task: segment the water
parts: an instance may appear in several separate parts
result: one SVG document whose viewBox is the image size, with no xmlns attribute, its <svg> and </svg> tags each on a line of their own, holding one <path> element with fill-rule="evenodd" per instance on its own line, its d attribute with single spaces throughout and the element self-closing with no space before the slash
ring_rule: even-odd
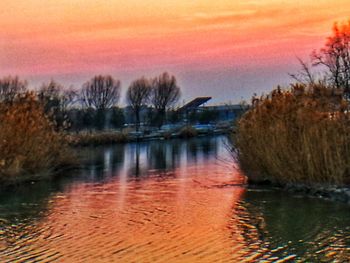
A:
<svg viewBox="0 0 350 263">
<path fill-rule="evenodd" d="M 244 177 L 233 169 L 233 164 L 226 150 L 224 136 L 183 141 L 176 140 L 79 150 L 79 154 L 84 157 L 84 170 L 68 174 L 58 180 L 33 184 L 0 194 L 0 262 L 220 262 L 348 262 L 350 255 L 350 211 L 347 205 L 317 199 L 294 196 L 275 189 L 247 189 L 244 185 Z"/>
</svg>

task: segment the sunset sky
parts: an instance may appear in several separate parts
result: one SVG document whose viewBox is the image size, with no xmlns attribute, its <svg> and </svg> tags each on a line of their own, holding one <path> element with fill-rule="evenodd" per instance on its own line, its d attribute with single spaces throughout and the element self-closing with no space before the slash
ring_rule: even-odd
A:
<svg viewBox="0 0 350 263">
<path fill-rule="evenodd" d="M 307 60 L 311 50 L 321 48 L 325 39 L 330 33 L 334 21 L 343 21 L 350 18 L 350 0 L 322 0 L 284 1 L 268 0 L 264 1 L 210 0 L 86 0 L 0 0 L 0 75 L 17 75 L 28 80 L 33 87 L 52 78 L 66 85 L 72 84 L 77 87 L 96 74 L 111 74 L 122 81 L 124 92 L 131 81 L 143 75 L 152 77 L 164 71 L 168 71 L 176 76 L 183 91 L 183 98 L 187 101 L 196 96 L 210 95 L 214 98 L 213 103 L 238 102 L 243 98 L 248 99 L 255 92 L 260 93 L 269 90 L 277 84 L 286 84 L 290 82 L 289 73 L 298 70 L 296 55 Z"/>
</svg>

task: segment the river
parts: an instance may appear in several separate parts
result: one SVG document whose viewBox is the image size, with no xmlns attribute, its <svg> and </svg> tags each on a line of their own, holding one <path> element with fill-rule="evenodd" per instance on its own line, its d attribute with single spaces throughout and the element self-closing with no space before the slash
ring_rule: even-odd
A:
<svg viewBox="0 0 350 263">
<path fill-rule="evenodd" d="M 348 205 L 314 198 L 293 195 L 274 188 L 247 188 L 244 184 L 244 176 L 234 168 L 235 164 L 226 150 L 226 140 L 223 136 L 180 140 L 158 141 L 82 149 L 76 150 L 84 161 L 82 170 L 71 172 L 55 180 L 35 183 L 0 192 L 0 262 L 281 262 L 348 262 L 350 254 L 350 210 Z"/>
</svg>

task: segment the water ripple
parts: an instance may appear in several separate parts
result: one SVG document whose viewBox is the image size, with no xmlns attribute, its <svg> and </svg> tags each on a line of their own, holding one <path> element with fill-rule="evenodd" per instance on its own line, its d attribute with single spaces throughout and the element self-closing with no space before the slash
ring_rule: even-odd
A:
<svg viewBox="0 0 350 263">
<path fill-rule="evenodd" d="M 244 177 L 214 157 L 205 159 L 199 164 L 187 163 L 170 171 L 155 169 L 149 169 L 146 176 L 128 177 L 129 170 L 128 166 L 118 172 L 118 176 L 110 177 L 106 181 L 77 182 L 55 192 L 51 192 L 39 202 L 21 202 L 18 209 L 7 207 L 0 202 L 0 262 L 347 262 L 350 255 L 350 216 L 348 207 L 315 199 L 297 198 L 275 190 L 246 189 Z M 20 214 L 25 210 L 26 217 Z"/>
</svg>

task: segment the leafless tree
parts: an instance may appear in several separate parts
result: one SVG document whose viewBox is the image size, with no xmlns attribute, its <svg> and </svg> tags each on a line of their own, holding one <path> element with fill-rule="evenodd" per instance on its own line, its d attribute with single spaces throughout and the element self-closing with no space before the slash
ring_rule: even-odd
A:
<svg viewBox="0 0 350 263">
<path fill-rule="evenodd" d="M 142 106 L 146 105 L 149 100 L 152 88 L 151 82 L 147 79 L 144 77 L 141 78 L 136 80 L 132 82 L 128 89 L 126 94 L 126 98 L 128 103 L 132 108 L 134 112 L 135 116 L 136 124 L 136 128 L 137 132 L 139 130 L 140 122 L 140 112 L 142 108 Z"/>
<path fill-rule="evenodd" d="M 38 96 L 40 100 L 52 100 L 60 97 L 61 94 L 63 90 L 63 86 L 53 80 L 52 79 L 49 83 L 45 83 L 39 88 L 38 92 Z"/>
<path fill-rule="evenodd" d="M 0 79 L 0 101 L 5 102 L 12 102 L 18 94 L 20 94 L 26 91 L 27 86 L 27 82 L 19 79 L 18 76 L 12 77 L 13 76 L 10 76 Z"/>
<path fill-rule="evenodd" d="M 68 107 L 73 104 L 74 99 L 73 96 L 73 88 L 65 89 L 62 85 L 52 79 L 51 81 L 42 85 L 37 92 L 38 98 L 43 105 L 46 113 L 52 120 L 55 124 L 57 129 L 64 128 L 68 128 L 69 120 L 67 116 Z M 77 94 L 75 91 L 75 95 Z"/>
<path fill-rule="evenodd" d="M 71 86 L 71 87 L 68 88 L 63 90 L 62 99 L 61 103 L 63 108 L 63 109 L 67 110 L 68 109 L 77 103 L 79 98 L 79 94 L 77 90 Z"/>
<path fill-rule="evenodd" d="M 51 101 L 55 101 L 59 103 L 59 107 L 64 111 L 68 110 L 68 108 L 76 103 L 78 99 L 78 92 L 72 87 L 66 88 L 57 82 L 56 83 L 53 79 L 48 83 L 44 83 L 40 88 L 38 91 L 38 98 L 45 104 Z"/>
<path fill-rule="evenodd" d="M 307 84 L 311 84 L 311 85 L 315 83 L 315 77 L 314 73 L 312 73 L 311 67 L 306 63 L 308 62 L 303 61 L 301 58 L 297 57 L 297 61 L 298 60 L 301 67 L 301 68 L 297 73 L 289 74 L 292 78 L 293 79 L 298 82 Z"/>
<path fill-rule="evenodd" d="M 109 75 L 104 76 L 100 75 L 96 76 L 89 81 L 84 84 L 81 93 L 81 100 L 85 106 L 99 110 L 104 110 L 110 108 L 115 105 L 116 105 L 120 97 L 121 84 L 119 80 L 116 80 Z"/>
<path fill-rule="evenodd" d="M 345 93 L 348 98 L 350 94 L 350 20 L 349 22 L 340 24 L 335 23 L 333 29 L 333 34 L 328 38 L 324 47 L 318 52 L 314 51 L 312 55 L 313 66 L 322 66 L 326 68 L 326 72 L 328 81 L 334 86 L 338 88 L 343 88 Z"/>
<path fill-rule="evenodd" d="M 179 99 L 181 94 L 180 89 L 177 84 L 176 77 L 172 75 L 170 76 L 166 71 L 164 73 L 157 77 L 153 79 L 152 84 L 152 93 L 151 100 L 154 107 L 157 113 L 159 120 L 159 128 L 163 124 L 165 119 L 166 111 L 169 107 L 175 104 Z"/>
</svg>

